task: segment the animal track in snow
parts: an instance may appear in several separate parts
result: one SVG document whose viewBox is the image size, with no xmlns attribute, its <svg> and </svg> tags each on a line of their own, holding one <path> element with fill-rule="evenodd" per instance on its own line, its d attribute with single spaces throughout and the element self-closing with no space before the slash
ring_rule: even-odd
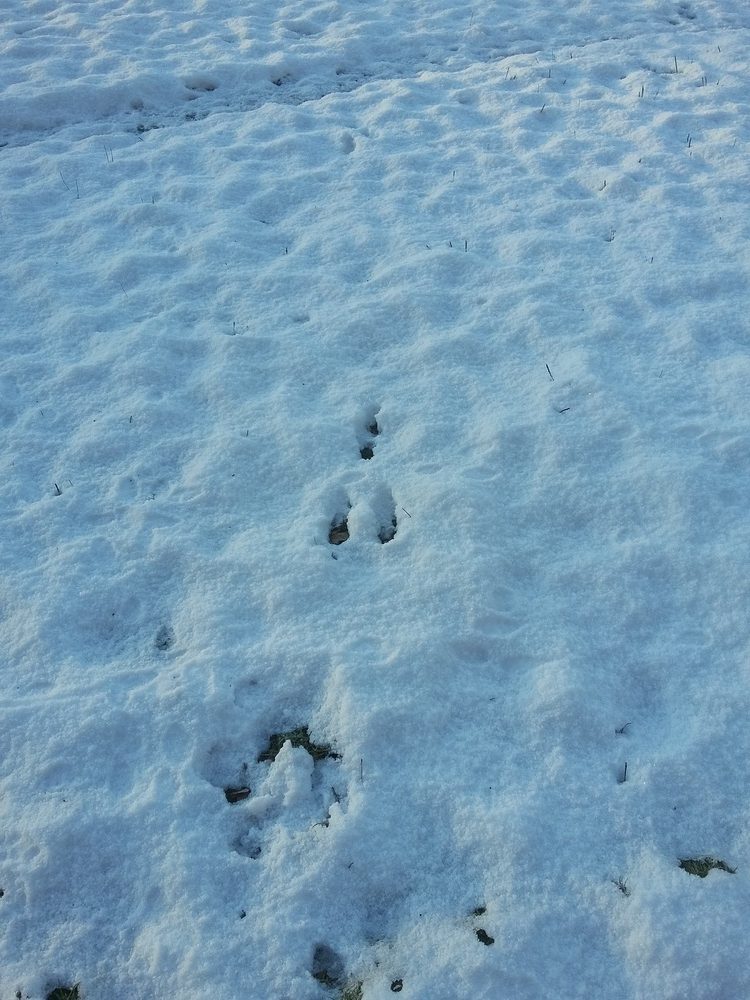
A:
<svg viewBox="0 0 750 1000">
<path fill-rule="evenodd" d="M 258 762 L 269 761 L 274 761 L 287 741 L 294 747 L 303 747 L 315 761 L 330 758 L 339 759 L 340 755 L 334 752 L 329 744 L 316 744 L 310 738 L 308 727 L 304 726 L 294 729 L 271 734 L 268 746 L 258 757 Z"/>
<path fill-rule="evenodd" d="M 221 800 L 230 824 L 229 844 L 236 853 L 253 860 L 258 860 L 277 829 L 282 828 L 298 833 L 318 827 L 327 827 L 334 813 L 346 812 L 347 786 L 340 773 L 340 755 L 329 745 L 311 738 L 307 725 L 270 734 L 266 747 L 253 754 L 236 744 L 216 744 L 207 753 L 201 771 L 203 777 L 222 794 Z"/>
<path fill-rule="evenodd" d="M 349 976 L 343 959 L 334 949 L 324 944 L 317 944 L 313 953 L 311 975 L 327 990 L 336 990 L 335 995 L 343 1000 L 362 1000 L 362 982 Z"/>
<path fill-rule="evenodd" d="M 363 531 L 365 535 L 376 534 L 381 544 L 385 544 L 393 540 L 398 530 L 395 502 L 391 490 L 382 485 L 374 487 L 372 499 L 368 501 L 366 497 L 357 500 L 357 507 L 350 527 L 349 513 L 353 508 L 352 503 L 345 494 L 340 498 L 337 512 L 329 523 L 328 540 L 331 545 L 338 546 L 349 540 L 352 530 Z M 363 412 L 357 432 L 361 459 L 370 460 L 374 457 L 375 439 L 382 433 L 378 422 L 379 406 Z M 369 472 L 364 474 L 362 481 L 371 489 L 372 482 Z M 338 557 L 331 553 L 334 559 Z"/>
<path fill-rule="evenodd" d="M 154 644 L 157 650 L 162 651 L 167 651 L 172 647 L 175 641 L 175 633 L 173 628 L 167 624 L 161 626 L 157 632 L 154 640 Z"/>
<path fill-rule="evenodd" d="M 378 534 L 379 541 L 384 544 L 391 541 L 395 537 L 397 530 L 396 508 L 392 492 L 385 487 L 381 487 L 376 493 L 374 500 L 373 507 L 380 523 Z M 362 445 L 360 454 L 363 459 L 371 459 L 374 455 L 374 443 L 373 439 L 380 435 L 381 430 L 377 419 L 380 409 L 378 408 L 371 411 L 370 415 L 364 420 L 364 428 L 370 440 Z"/>
<path fill-rule="evenodd" d="M 397 520 L 394 507 L 394 512 L 390 520 L 390 523 L 382 526 L 378 534 L 379 539 L 382 544 L 385 544 L 391 541 L 395 537 L 397 530 Z"/>
<path fill-rule="evenodd" d="M 397 533 L 398 525 L 395 502 L 391 492 L 387 487 L 381 486 L 375 489 L 375 495 L 372 501 L 358 504 L 352 526 L 350 526 L 348 513 L 335 515 L 329 526 L 328 541 L 333 546 L 338 546 L 349 540 L 353 531 L 376 534 L 381 544 L 391 542 Z M 337 558 L 334 552 L 332 557 Z"/>
<path fill-rule="evenodd" d="M 378 534 L 378 538 L 383 545 L 391 541 L 395 537 L 397 530 L 397 519 L 394 512 L 389 524 L 382 526 Z"/>
<path fill-rule="evenodd" d="M 373 439 L 380 434 L 380 428 L 377 420 L 377 416 L 380 410 L 376 407 L 364 421 L 364 425 L 358 436 L 360 444 L 360 455 L 362 459 L 369 460 L 374 457 L 374 450 L 375 444 Z"/>
<path fill-rule="evenodd" d="M 686 2 L 678 3 L 677 12 L 680 17 L 687 20 L 696 20 L 696 15 L 691 3 Z"/>
<path fill-rule="evenodd" d="M 339 490 L 337 495 L 330 499 L 337 505 L 334 508 L 334 514 L 329 523 L 328 532 L 328 543 L 334 546 L 338 546 L 349 540 L 350 534 L 348 519 L 353 504 L 344 490 Z"/>
<path fill-rule="evenodd" d="M 378 537 L 382 545 L 392 541 L 396 534 L 398 525 L 396 514 L 396 507 L 392 492 L 385 485 L 378 490 L 373 506 L 381 526 L 378 531 Z"/>
<path fill-rule="evenodd" d="M 202 75 L 194 75 L 187 78 L 183 81 L 185 88 L 194 92 L 212 92 L 218 88 L 218 81 Z"/>
</svg>

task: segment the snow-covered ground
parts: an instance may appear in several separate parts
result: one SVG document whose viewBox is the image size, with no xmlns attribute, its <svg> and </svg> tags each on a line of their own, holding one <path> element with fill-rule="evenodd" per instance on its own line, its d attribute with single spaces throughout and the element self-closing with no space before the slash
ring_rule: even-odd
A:
<svg viewBox="0 0 750 1000">
<path fill-rule="evenodd" d="M 0 481 L 0 812 L 0 998 L 42 998 L 80 982 L 80 1000 L 415 1000 L 745 1000 L 750 994 L 750 735 L 750 332 L 750 10 L 744 0 L 621 0 L 382 0 L 191 0 L 0 0 L 0 422 L 4 443 Z M 725 865 L 697 877 L 703 857 Z"/>
</svg>

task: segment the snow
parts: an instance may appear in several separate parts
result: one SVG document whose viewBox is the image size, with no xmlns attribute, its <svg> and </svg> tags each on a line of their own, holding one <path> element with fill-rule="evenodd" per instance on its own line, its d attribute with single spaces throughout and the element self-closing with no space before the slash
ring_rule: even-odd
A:
<svg viewBox="0 0 750 1000">
<path fill-rule="evenodd" d="M 340 2 L 4 0 L 0 5 L 1 354 L 0 741 L 0 997 L 41 998 L 79 982 L 82 1000 L 326 1000 L 543 1000 L 554 997 L 618 1000 L 739 1000 L 748 996 L 750 656 L 747 493 L 750 458 L 748 67 L 750 12 L 739 0 L 579 2 Z M 680 859 L 708 857 L 727 864 L 702 879 L 679 868 Z M 273 758 L 261 760 L 273 735 L 306 729 L 310 741 L 288 740 Z M 330 531 L 345 520 L 348 539 L 332 545 Z M 224 790 L 244 787 L 252 793 L 230 804 Z"/>
</svg>

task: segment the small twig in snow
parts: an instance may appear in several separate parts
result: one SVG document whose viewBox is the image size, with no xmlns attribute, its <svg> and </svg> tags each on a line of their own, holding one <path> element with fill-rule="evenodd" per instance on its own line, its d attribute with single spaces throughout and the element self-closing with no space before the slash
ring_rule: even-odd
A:
<svg viewBox="0 0 750 1000">
<path fill-rule="evenodd" d="M 615 885 L 624 896 L 629 897 L 631 894 L 631 892 L 627 885 L 625 880 L 621 878 L 611 880 L 613 885 Z"/>
</svg>

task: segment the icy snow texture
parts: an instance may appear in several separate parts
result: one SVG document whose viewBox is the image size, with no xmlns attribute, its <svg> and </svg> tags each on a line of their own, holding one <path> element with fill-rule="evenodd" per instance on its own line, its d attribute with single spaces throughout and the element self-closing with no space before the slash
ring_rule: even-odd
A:
<svg viewBox="0 0 750 1000">
<path fill-rule="evenodd" d="M 4 2 L 0 48 L 2 373 L 1 717 L 0 996 L 44 997 L 53 986 L 80 981 L 84 1000 L 321 1000 L 342 991 L 313 977 L 322 954 L 371 1000 L 385 1000 L 398 978 L 408 1000 L 738 999 L 750 995 L 748 858 L 749 530 L 748 9 L 742 2 L 302 3 L 208 2 L 168 9 L 149 2 Z M 273 762 L 258 761 L 273 734 L 303 727 L 339 755 L 317 761 L 288 743 Z M 709 854 L 738 869 L 698 879 L 679 869 L 679 858 Z M 349 539 L 331 546 L 330 525 L 346 515 Z M 252 795 L 231 806 L 223 789 L 248 785 Z"/>
</svg>

